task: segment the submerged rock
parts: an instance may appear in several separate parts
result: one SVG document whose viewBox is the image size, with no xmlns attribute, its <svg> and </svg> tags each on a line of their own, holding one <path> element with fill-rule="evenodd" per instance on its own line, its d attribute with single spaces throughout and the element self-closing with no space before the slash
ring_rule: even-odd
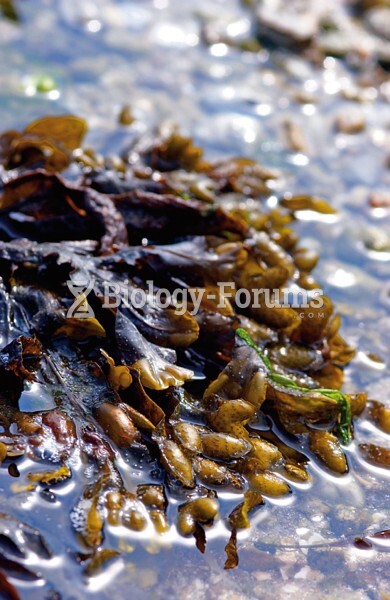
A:
<svg viewBox="0 0 390 600">
<path fill-rule="evenodd" d="M 292 46 L 300 46 L 309 44 L 318 33 L 320 28 L 320 23 L 326 9 L 323 4 L 312 0 L 307 1 L 297 0 L 259 0 L 256 11 L 260 37 L 265 37 L 275 43 L 280 43 Z"/>
</svg>

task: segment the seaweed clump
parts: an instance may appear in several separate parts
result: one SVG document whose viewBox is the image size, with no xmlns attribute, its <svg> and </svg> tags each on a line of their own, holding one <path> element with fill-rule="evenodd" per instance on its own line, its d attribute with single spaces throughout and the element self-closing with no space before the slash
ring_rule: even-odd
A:
<svg viewBox="0 0 390 600">
<path fill-rule="evenodd" d="M 25 493 L 50 492 L 73 476 L 72 458 L 77 453 L 85 470 L 76 476 L 80 494 L 69 518 L 82 546 L 86 573 L 90 576 L 118 552 L 105 546 L 105 527 L 122 525 L 135 533 L 151 526 L 162 536 L 175 525 L 166 516 L 170 500 L 179 501 L 175 523 L 182 536 L 195 536 L 197 547 L 203 552 L 206 544 L 205 529 L 222 517 L 232 534 L 228 543 L 226 568 L 237 566 L 236 531 L 250 526 L 250 514 L 264 505 L 267 497 L 291 494 L 295 484 L 310 479 L 309 460 L 319 460 L 323 467 L 341 475 L 349 469 L 343 448 L 353 437 L 353 416 L 364 410 L 365 394 L 348 395 L 341 391 L 343 370 L 355 353 L 339 334 L 340 320 L 330 299 L 324 296 L 319 307 L 316 281 L 311 274 L 318 258 L 300 246 L 292 226 L 296 210 L 333 210 L 322 201 L 304 196 L 280 199 L 278 206 L 269 211 L 263 201 L 269 194 L 268 182 L 278 175 L 249 160 L 235 158 L 210 164 L 191 140 L 173 132 L 137 141 L 124 156 L 105 161 L 80 146 L 87 125 L 79 118 L 66 116 L 41 119 L 20 132 L 7 132 L 0 137 L 1 170 L 0 175 L 0 316 L 2 343 L 0 354 L 0 456 L 3 463 L 28 457 L 33 465 L 13 489 Z M 27 413 L 19 408 L 20 395 L 35 384 L 55 400 L 55 408 Z M 121 455 L 146 458 L 145 481 L 130 486 L 122 471 Z M 220 516 L 219 489 L 237 493 L 237 506 L 226 516 Z M 279 301 L 292 293 L 307 293 L 310 303 L 297 305 Z M 378 463 L 380 453 L 363 447 L 363 452 Z M 246 198 L 257 200 L 256 210 L 245 211 Z M 164 306 L 155 299 L 169 296 Z M 230 295 L 220 282 L 230 283 Z"/>
</svg>

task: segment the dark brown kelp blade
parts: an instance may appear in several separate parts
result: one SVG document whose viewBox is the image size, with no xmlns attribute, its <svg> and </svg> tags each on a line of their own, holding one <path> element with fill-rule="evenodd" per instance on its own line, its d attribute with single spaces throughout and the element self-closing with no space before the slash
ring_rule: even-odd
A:
<svg viewBox="0 0 390 600">
<path fill-rule="evenodd" d="M 225 551 L 227 556 L 224 566 L 224 569 L 227 570 L 232 569 L 237 567 L 239 563 L 239 560 L 237 548 L 237 532 L 234 528 L 231 533 L 230 539 L 225 547 Z"/>
<path fill-rule="evenodd" d="M 207 205 L 196 199 L 186 200 L 171 194 L 159 194 L 148 191 L 135 190 L 130 192 L 111 196 L 116 208 L 122 215 L 127 226 L 130 242 L 137 245 L 144 237 L 153 242 L 164 242 L 171 241 L 189 234 L 217 234 L 225 230 L 232 231 L 243 236 L 247 229 L 246 223 L 240 219 L 228 214 L 223 208 Z"/>
<path fill-rule="evenodd" d="M 203 554 L 205 553 L 206 547 L 206 536 L 204 528 L 198 523 L 196 523 L 195 528 L 194 536 L 197 549 Z"/>
<path fill-rule="evenodd" d="M 0 199 L 0 238 L 8 241 L 19 238 L 26 238 L 39 242 L 57 242 L 63 240 L 77 240 L 92 239 L 99 240 L 102 253 L 107 253 L 127 242 L 127 235 L 125 225 L 121 216 L 109 198 L 95 191 L 71 185 L 57 175 L 38 170 L 27 172 L 6 184 Z"/>
</svg>

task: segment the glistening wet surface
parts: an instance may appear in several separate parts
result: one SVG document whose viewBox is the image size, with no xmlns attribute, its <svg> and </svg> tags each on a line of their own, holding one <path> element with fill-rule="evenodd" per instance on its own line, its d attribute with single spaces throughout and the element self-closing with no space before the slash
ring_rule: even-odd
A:
<svg viewBox="0 0 390 600">
<path fill-rule="evenodd" d="M 367 391 L 370 398 L 389 405 L 390 376 L 386 373 L 390 335 L 389 307 L 390 251 L 389 217 L 390 151 L 388 73 L 366 54 L 350 59 L 316 55 L 312 60 L 298 52 L 254 45 L 255 24 L 254 9 L 233 1 L 184 3 L 176 0 L 94 2 L 23 0 L 15 2 L 21 21 L 0 18 L 0 98 L 1 130 L 22 128 L 33 119 L 48 114 L 75 113 L 89 122 L 87 144 L 103 154 L 120 154 L 141 135 L 167 120 L 172 121 L 202 147 L 210 160 L 242 155 L 278 172 L 263 206 L 271 210 L 280 194 L 307 194 L 326 198 L 338 213 L 325 216 L 308 210 L 299 212 L 293 226 L 301 238 L 300 244 L 318 252 L 321 259 L 313 274 L 342 315 L 342 335 L 359 351 L 345 371 L 344 391 Z M 389 538 L 371 536 L 389 529 L 389 471 L 364 460 L 356 445 L 373 443 L 389 448 L 390 437 L 366 416 L 355 419 L 355 440 L 345 449 L 350 472 L 337 476 L 312 459 L 307 465 L 309 482 L 289 481 L 293 494 L 269 499 L 251 518 L 251 529 L 238 531 L 239 567 L 224 571 L 224 549 L 230 534 L 223 520 L 242 498 L 237 492 L 218 491 L 221 518 L 208 530 L 206 554 L 198 553 L 193 537 L 180 537 L 174 524 L 179 497 L 173 487 L 169 500 L 170 530 L 158 537 L 150 523 L 142 532 L 106 525 L 104 547 L 121 552 L 92 577 L 84 575 L 85 562 L 76 559 L 76 553 L 87 553 L 74 532 L 81 486 L 92 480 L 76 449 L 70 459 L 72 477 L 57 487 L 41 486 L 33 490 L 21 490 L 35 464 L 31 459 L 13 458 L 21 477 L 11 477 L 10 459 L 0 468 L 1 510 L 38 529 L 52 551 L 52 558 L 34 546 L 23 564 L 42 575 L 36 581 L 26 572 L 9 576 L 23 598 L 84 598 L 94 594 L 101 598 L 122 598 L 131 592 L 131 598 L 235 599 L 268 598 L 385 598 L 389 590 Z M 45 366 L 46 377 L 23 390 L 19 410 L 45 411 L 66 401 L 58 378 L 75 358 L 68 349 L 51 347 L 56 376 L 50 363 Z M 129 490 L 144 482 L 160 483 L 164 475 L 155 458 L 134 449 L 121 450 L 116 466 Z M 223 200 L 226 207 L 258 209 L 258 200 L 243 200 L 234 195 Z M 87 394 L 83 379 L 67 382 L 76 406 Z M 118 125 L 118 114 L 129 103 L 134 120 L 130 126 Z M 284 441 L 302 451 L 302 443 L 279 431 Z M 4 518 L 3 531 L 18 531 L 16 525 Z M 55 446 L 47 448 L 48 458 L 57 452 Z M 268 422 L 260 421 L 257 427 L 266 431 Z"/>
</svg>

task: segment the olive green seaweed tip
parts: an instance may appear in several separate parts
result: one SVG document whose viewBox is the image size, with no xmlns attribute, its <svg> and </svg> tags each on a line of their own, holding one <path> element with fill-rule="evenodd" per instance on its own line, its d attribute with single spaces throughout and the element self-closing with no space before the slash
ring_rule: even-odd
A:
<svg viewBox="0 0 390 600">
<path fill-rule="evenodd" d="M 268 377 L 271 383 L 284 386 L 289 389 L 295 389 L 304 393 L 319 393 L 338 402 L 339 410 L 339 419 L 337 427 L 337 432 L 340 439 L 344 445 L 348 445 L 352 440 L 352 433 L 351 429 L 352 417 L 350 401 L 348 396 L 343 391 L 325 388 L 316 388 L 312 389 L 298 386 L 295 382 L 286 376 L 275 373 L 271 362 L 258 348 L 247 331 L 243 328 L 236 329 L 236 335 L 242 339 L 250 346 L 254 349 L 263 361 L 268 370 Z"/>
</svg>

